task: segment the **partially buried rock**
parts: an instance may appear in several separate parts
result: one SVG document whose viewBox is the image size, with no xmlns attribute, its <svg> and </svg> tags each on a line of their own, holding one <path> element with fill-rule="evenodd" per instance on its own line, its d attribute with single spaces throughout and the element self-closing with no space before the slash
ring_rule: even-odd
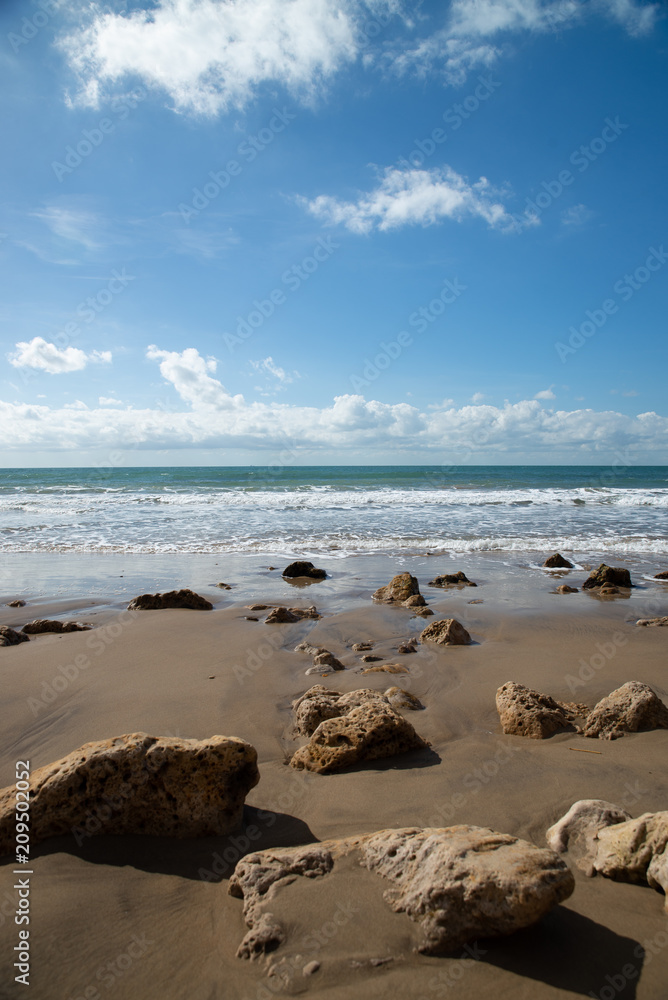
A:
<svg viewBox="0 0 668 1000">
<path fill-rule="evenodd" d="M 0 646 L 13 646 L 25 642 L 29 642 L 29 636 L 13 629 L 7 626 L 0 626 Z"/>
<path fill-rule="evenodd" d="M 440 587 L 446 587 L 454 585 L 463 585 L 472 587 L 476 587 L 477 584 L 469 580 L 461 570 L 453 574 L 445 574 L 437 576 L 434 580 L 430 581 L 429 586 Z"/>
<path fill-rule="evenodd" d="M 428 745 L 415 731 L 411 724 L 387 704 L 376 698 L 355 708 L 344 716 L 323 721 L 313 733 L 308 743 L 295 752 L 290 762 L 294 768 L 326 773 L 339 771 L 362 761 L 389 757 L 412 750 L 425 749 Z"/>
<path fill-rule="evenodd" d="M 216 588 L 227 590 L 232 590 L 231 585 L 228 584 L 223 582 L 220 582 L 216 584 Z"/>
<path fill-rule="evenodd" d="M 403 606 L 408 607 L 422 607 L 426 606 L 426 602 L 424 598 L 421 594 L 414 594 L 405 601 L 403 602 Z"/>
<path fill-rule="evenodd" d="M 416 697 L 397 687 L 389 688 L 384 694 L 371 689 L 359 689 L 346 693 L 330 690 L 321 685 L 316 685 L 307 691 L 292 704 L 295 717 L 295 730 L 298 735 L 311 737 L 322 721 L 347 715 L 354 709 L 374 701 L 380 701 L 398 708 L 415 710 L 424 708 Z"/>
<path fill-rule="evenodd" d="M 26 606 L 26 601 L 19 599 L 7 603 L 7 607 L 17 608 Z"/>
<path fill-rule="evenodd" d="M 190 589 L 182 589 L 163 593 L 141 595 L 132 600 L 128 606 L 128 610 L 151 610 L 174 609 L 213 610 L 213 604 Z"/>
<path fill-rule="evenodd" d="M 663 728 L 668 728 L 668 708 L 648 685 L 637 681 L 629 681 L 598 702 L 586 719 L 582 732 L 585 737 L 608 739 L 615 739 L 622 736 L 626 733 Z"/>
<path fill-rule="evenodd" d="M 265 620 L 265 624 L 286 623 L 293 623 L 306 618 L 311 619 L 319 619 L 321 616 L 313 606 L 307 609 L 302 609 L 281 607 L 277 607 L 272 610 Z"/>
<path fill-rule="evenodd" d="M 398 709 L 405 709 L 415 711 L 424 709 L 424 706 L 414 694 L 396 686 L 388 688 L 384 693 L 384 696 L 393 708 Z"/>
<path fill-rule="evenodd" d="M 30 832 L 32 844 L 49 837 L 71 833 L 139 834 L 182 837 L 220 836 L 239 827 L 246 793 L 258 783 L 257 753 L 251 745 L 238 738 L 216 736 L 203 740 L 156 737 L 140 732 L 84 745 L 58 761 L 33 771 L 30 777 Z M 0 854 L 7 854 L 15 848 L 15 788 L 11 786 L 0 793 Z"/>
<path fill-rule="evenodd" d="M 282 943 L 288 934 L 270 911 L 279 893 L 290 892 L 289 886 L 301 877 L 314 882 L 312 919 L 319 925 L 333 906 L 326 885 L 341 860 L 350 871 L 349 856 L 354 858 L 353 872 L 364 868 L 380 877 L 387 887 L 382 896 L 393 912 L 406 914 L 418 927 L 417 952 L 433 955 L 446 954 L 480 938 L 510 934 L 531 925 L 574 892 L 574 877 L 565 863 L 554 852 L 490 829 L 463 825 L 446 828 L 415 828 L 382 830 L 377 833 L 297 847 L 267 850 L 245 856 L 237 865 L 229 885 L 230 894 L 244 899 L 244 917 L 249 930 L 236 955 L 251 959 Z M 307 898 L 300 892 L 303 907 Z"/>
<path fill-rule="evenodd" d="M 631 818 L 630 814 L 624 809 L 608 801 L 596 799 L 577 800 L 565 815 L 546 831 L 546 840 L 549 847 L 559 853 L 574 852 L 574 848 L 580 848 L 581 856 L 575 863 L 589 875 L 594 874 L 593 863 L 597 847 L 597 837 L 599 830 L 610 825 L 624 822 Z"/>
<path fill-rule="evenodd" d="M 420 593 L 419 588 L 418 579 L 407 572 L 403 572 L 394 576 L 388 585 L 380 588 L 373 594 L 373 599 L 380 602 L 387 603 L 403 603 L 411 597 Z"/>
<path fill-rule="evenodd" d="M 373 642 L 368 641 L 364 641 L 353 644 L 352 649 L 355 652 L 361 652 L 373 649 Z"/>
<path fill-rule="evenodd" d="M 568 569 L 573 568 L 573 564 L 567 559 L 557 552 L 545 560 L 543 564 L 543 568 L 563 568 Z"/>
<path fill-rule="evenodd" d="M 32 634 L 51 633 L 66 633 L 90 630 L 93 626 L 87 623 L 80 623 L 72 621 L 44 620 L 35 620 L 23 626 L 22 631 L 28 635 Z"/>
<path fill-rule="evenodd" d="M 615 595 L 620 593 L 620 591 L 617 587 L 610 583 L 606 583 L 601 586 L 598 591 L 600 596 L 610 596 Z"/>
<path fill-rule="evenodd" d="M 583 589 L 590 589 L 603 586 L 605 584 L 609 584 L 622 587 L 631 588 L 632 586 L 629 570 L 625 568 L 616 567 L 610 567 L 605 564 L 600 564 L 597 570 L 593 570 L 583 585 Z"/>
<path fill-rule="evenodd" d="M 406 655 L 411 654 L 416 652 L 416 646 L 414 640 L 411 640 L 404 642 L 399 645 L 397 651 L 399 654 Z"/>
<path fill-rule="evenodd" d="M 341 671 L 345 669 L 344 664 L 329 651 L 325 649 L 315 654 L 313 661 L 313 666 L 324 670 Z"/>
<path fill-rule="evenodd" d="M 540 693 L 521 684 L 513 682 L 507 682 L 498 689 L 496 695 L 496 705 L 504 734 L 522 736 L 538 739 L 545 739 L 560 730 L 574 729 L 573 720 L 584 715 L 590 710 L 585 706 L 557 702 L 548 695 Z"/>
<path fill-rule="evenodd" d="M 668 571 L 662 571 L 656 574 L 655 573 L 654 579 L 668 581 Z"/>
<path fill-rule="evenodd" d="M 556 588 L 556 592 L 560 594 L 578 593 L 578 589 L 565 584 L 561 584 Z"/>
<path fill-rule="evenodd" d="M 327 574 L 325 570 L 317 568 L 309 561 L 295 561 L 288 565 L 282 572 L 282 576 L 288 578 L 306 577 L 313 579 L 325 579 Z"/>
<path fill-rule="evenodd" d="M 598 832 L 595 858 L 593 864 L 594 870 L 611 879 L 639 884 L 648 884 L 652 887 L 663 891 L 666 895 L 665 909 L 668 913 L 668 811 L 652 813 L 646 813 L 636 819 L 605 827 Z"/>
<path fill-rule="evenodd" d="M 461 623 L 454 619 L 443 619 L 433 623 L 423 630 L 419 637 L 421 642 L 428 641 L 440 644 L 451 645 L 467 645 L 472 643 L 471 636 Z"/>
<path fill-rule="evenodd" d="M 377 662 L 382 660 L 382 657 L 372 654 L 366 654 L 362 656 L 362 661 L 366 663 Z"/>
<path fill-rule="evenodd" d="M 434 615 L 434 611 L 430 608 L 426 607 L 419 607 L 415 609 L 413 617 L 429 617 Z"/>
<path fill-rule="evenodd" d="M 396 663 L 384 663 L 369 667 L 361 671 L 363 674 L 385 672 L 392 674 L 409 673 L 409 669 L 404 665 Z"/>
<path fill-rule="evenodd" d="M 641 619 L 636 621 L 636 626 L 646 626 L 655 627 L 668 626 L 668 616 L 649 619 Z"/>
</svg>

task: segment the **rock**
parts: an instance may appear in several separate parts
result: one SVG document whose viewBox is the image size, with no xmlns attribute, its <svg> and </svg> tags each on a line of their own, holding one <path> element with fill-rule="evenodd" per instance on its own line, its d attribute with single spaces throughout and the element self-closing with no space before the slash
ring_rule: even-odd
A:
<svg viewBox="0 0 668 1000">
<path fill-rule="evenodd" d="M 220 582 L 216 584 L 216 588 L 227 590 L 232 590 L 231 585 L 228 584 L 223 582 Z"/>
<path fill-rule="evenodd" d="M 306 641 L 302 641 L 294 649 L 295 652 L 305 653 L 314 656 L 328 651 L 323 647 L 316 647 Z"/>
<path fill-rule="evenodd" d="M 445 619 L 436 621 L 423 630 L 419 637 L 422 642 L 428 641 L 440 644 L 455 645 L 462 645 L 471 644 L 472 640 L 467 630 L 456 619 Z"/>
<path fill-rule="evenodd" d="M 426 607 L 418 607 L 412 617 L 429 617 L 434 615 L 434 611 L 430 608 Z"/>
<path fill-rule="evenodd" d="M 545 560 L 543 564 L 543 568 L 564 568 L 568 569 L 573 568 L 573 564 L 567 559 L 557 552 Z"/>
<path fill-rule="evenodd" d="M 395 686 L 389 688 L 384 692 L 384 696 L 392 707 L 398 710 L 403 709 L 415 711 L 424 709 L 424 706 L 415 695 L 401 688 Z"/>
<path fill-rule="evenodd" d="M 247 606 L 248 610 L 255 611 L 267 610 L 271 606 L 264 604 L 252 604 L 254 605 Z"/>
<path fill-rule="evenodd" d="M 352 649 L 355 652 L 361 652 L 373 649 L 373 642 L 366 641 L 364 642 L 360 642 L 353 644 Z"/>
<path fill-rule="evenodd" d="M 409 641 L 401 643 L 398 647 L 397 651 L 399 654 L 406 655 L 414 653 L 418 650 L 414 641 L 415 640 L 409 640 Z"/>
<path fill-rule="evenodd" d="M 378 662 L 382 660 L 383 657 L 372 654 L 366 654 L 362 656 L 362 662 L 369 663 L 374 662 Z"/>
<path fill-rule="evenodd" d="M 637 626 L 659 626 L 668 626 L 668 616 L 663 617 L 659 617 L 650 619 L 641 619 L 635 622 Z"/>
<path fill-rule="evenodd" d="M 7 606 L 13 608 L 18 608 L 23 607 L 27 604 L 24 600 L 18 599 L 7 603 Z"/>
<path fill-rule="evenodd" d="M 409 669 L 401 664 L 395 663 L 386 663 L 384 664 L 366 668 L 361 672 L 364 674 L 380 672 L 386 672 L 392 674 L 409 673 Z"/>
<path fill-rule="evenodd" d="M 477 605 L 482 604 L 485 602 L 481 599 L 475 599 L 467 602 L 467 604 L 473 605 Z"/>
<path fill-rule="evenodd" d="M 578 800 L 573 804 L 565 815 L 546 831 L 546 840 L 549 847 L 558 853 L 572 851 L 574 846 L 579 846 L 585 853 L 576 863 L 589 875 L 594 874 L 593 863 L 596 852 L 596 839 L 599 830 L 613 824 L 621 823 L 631 818 L 630 814 L 622 808 L 604 800 L 594 799 Z"/>
<path fill-rule="evenodd" d="M 311 976 L 317 972 L 320 968 L 320 964 L 317 960 L 313 960 L 306 964 L 303 969 L 303 975 L 306 977 Z"/>
<path fill-rule="evenodd" d="M 663 571 L 656 574 L 655 573 L 654 579 L 661 580 L 668 580 L 668 571 Z"/>
<path fill-rule="evenodd" d="M 464 585 L 473 587 L 477 587 L 477 584 L 469 580 L 461 570 L 453 574 L 445 574 L 436 576 L 434 580 L 430 581 L 429 586 L 440 587 L 441 588 L 454 585 Z"/>
<path fill-rule="evenodd" d="M 584 736 L 592 738 L 615 739 L 626 733 L 663 728 L 668 728 L 668 708 L 649 686 L 637 681 L 629 681 L 598 702 L 586 719 L 582 732 Z"/>
<path fill-rule="evenodd" d="M 13 646 L 21 643 L 30 641 L 28 635 L 17 631 L 7 626 L 0 626 L 0 646 Z"/>
<path fill-rule="evenodd" d="M 583 589 L 589 589 L 602 586 L 607 583 L 614 585 L 628 588 L 633 587 L 628 569 L 610 567 L 603 563 L 596 570 L 592 571 L 583 585 Z"/>
<path fill-rule="evenodd" d="M 600 596 L 609 596 L 621 593 L 618 588 L 611 584 L 603 584 L 600 588 L 598 592 Z"/>
<path fill-rule="evenodd" d="M 373 595 L 373 599 L 380 602 L 389 603 L 402 603 L 408 600 L 412 595 L 420 595 L 418 579 L 407 572 L 395 575 L 392 579 L 389 584 L 376 590 Z"/>
<path fill-rule="evenodd" d="M 288 565 L 282 572 L 282 576 L 287 578 L 306 577 L 313 579 L 325 579 L 327 574 L 325 570 L 316 568 L 310 561 L 295 561 Z"/>
<path fill-rule="evenodd" d="M 402 603 L 404 607 L 422 607 L 426 606 L 426 602 L 424 598 L 421 594 L 414 594 Z"/>
<path fill-rule="evenodd" d="M 93 628 L 92 624 L 84 623 L 80 623 L 72 621 L 64 622 L 56 620 L 35 620 L 23 626 L 22 632 L 28 635 L 32 634 L 51 633 L 66 633 L 89 630 Z"/>
<path fill-rule="evenodd" d="M 253 616 L 244 616 L 244 620 L 255 622 L 258 622 L 259 620 L 257 617 Z"/>
<path fill-rule="evenodd" d="M 556 588 L 556 592 L 560 594 L 577 593 L 579 592 L 578 589 L 565 584 L 561 584 Z"/>
<path fill-rule="evenodd" d="M 265 624 L 284 623 L 293 623 L 305 619 L 318 619 L 322 616 L 317 612 L 315 607 L 311 607 L 307 609 L 276 607 L 270 613 L 265 620 Z"/>
<path fill-rule="evenodd" d="M 198 610 L 213 610 L 213 604 L 188 588 L 159 594 L 147 594 L 141 595 L 132 600 L 128 606 L 128 610 L 154 610 L 179 608 Z"/>
<path fill-rule="evenodd" d="M 374 698 L 352 710 L 344 716 L 322 721 L 312 735 L 308 743 L 295 752 L 290 762 L 294 768 L 315 771 L 319 773 L 330 773 L 344 769 L 362 761 L 388 757 L 416 749 L 424 749 L 428 745 L 417 734 L 410 723 L 379 698 Z"/>
<path fill-rule="evenodd" d="M 593 866 L 596 872 L 614 880 L 639 884 L 648 884 L 655 888 L 661 888 L 665 894 L 668 887 L 668 857 L 666 850 L 668 843 L 668 812 L 646 813 L 636 819 L 599 829 Z M 668 913 L 668 895 L 665 909 Z"/>
<path fill-rule="evenodd" d="M 339 671 L 345 669 L 344 665 L 330 652 L 326 650 L 321 651 L 316 654 L 313 662 L 314 666 L 323 667 L 328 667 L 334 671 Z"/>
<path fill-rule="evenodd" d="M 246 795 L 259 781 L 256 750 L 242 739 L 216 736 L 201 741 L 134 733 L 96 742 L 88 743 L 56 762 L 35 770 L 30 777 L 31 820 L 30 829 L 31 843 L 37 843 L 48 837 L 75 832 L 190 837 L 216 836 L 229 833 L 239 826 Z M 14 850 L 15 843 L 15 787 L 11 786 L 0 793 L 0 856 Z"/>
<path fill-rule="evenodd" d="M 322 883 L 336 868 L 338 863 L 352 855 L 357 862 L 351 871 L 364 868 L 380 877 L 388 886 L 382 897 L 396 913 L 404 913 L 420 927 L 416 951 L 433 956 L 451 952 L 477 939 L 509 934 L 533 924 L 574 891 L 574 877 L 564 862 L 554 852 L 488 829 L 463 825 L 446 828 L 414 828 L 382 830 L 377 833 L 297 847 L 258 852 L 244 857 L 237 865 L 228 887 L 231 894 L 244 899 L 244 917 L 250 929 L 237 954 L 246 958 L 262 952 L 248 945 L 261 926 L 275 926 L 272 947 L 286 935 L 269 910 L 280 891 L 301 877 L 320 882 L 313 895 L 316 902 L 322 897 L 325 910 L 330 905 Z"/>
<path fill-rule="evenodd" d="M 496 695 L 496 705 L 504 734 L 524 736 L 536 739 L 543 739 L 562 729 L 573 729 L 573 721 L 577 716 L 585 714 L 589 711 L 587 707 L 558 702 L 548 695 L 542 694 L 519 683 L 507 682 L 498 689 Z"/>
</svg>

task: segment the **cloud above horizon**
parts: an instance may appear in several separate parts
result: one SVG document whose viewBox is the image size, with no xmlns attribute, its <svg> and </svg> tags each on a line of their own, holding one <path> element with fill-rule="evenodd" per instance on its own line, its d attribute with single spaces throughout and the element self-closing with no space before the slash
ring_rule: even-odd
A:
<svg viewBox="0 0 668 1000">
<path fill-rule="evenodd" d="M 18 342 L 14 353 L 8 355 L 10 364 L 16 368 L 25 368 L 42 370 L 50 374 L 62 374 L 84 370 L 89 363 L 112 363 L 112 354 L 108 351 L 93 351 L 89 354 L 78 348 L 73 347 L 59 348 L 54 344 L 47 341 L 38 336 L 27 342 Z"/>
</svg>

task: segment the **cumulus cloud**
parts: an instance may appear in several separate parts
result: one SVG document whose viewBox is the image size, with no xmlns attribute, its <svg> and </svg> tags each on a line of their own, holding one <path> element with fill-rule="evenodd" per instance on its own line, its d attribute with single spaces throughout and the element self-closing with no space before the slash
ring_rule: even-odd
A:
<svg viewBox="0 0 668 1000">
<path fill-rule="evenodd" d="M 368 5 L 354 0 L 199 0 L 159 0 L 148 9 L 133 10 L 130 14 L 110 13 L 99 0 L 90 5 L 91 21 L 60 41 L 61 47 L 79 76 L 81 87 L 79 99 L 92 106 L 98 105 L 106 88 L 127 76 L 140 76 L 145 83 L 167 93 L 177 110 L 203 115 L 214 115 L 229 108 L 243 108 L 263 84 L 280 85 L 296 97 L 311 100 L 327 79 L 356 57 L 362 40 L 357 22 L 364 14 L 369 15 Z M 371 7 L 391 8 L 394 4 L 377 1 Z"/>
<path fill-rule="evenodd" d="M 98 401 L 98 405 L 111 407 L 116 406 L 120 406 L 124 405 L 122 401 L 112 397 L 99 396 Z"/>
<path fill-rule="evenodd" d="M 555 394 L 552 390 L 552 386 L 548 388 L 540 391 L 535 394 L 534 399 L 539 400 L 551 400 L 556 398 Z"/>
<path fill-rule="evenodd" d="M 450 400 L 424 411 L 407 403 L 385 403 L 350 394 L 335 397 L 331 404 L 320 408 L 265 402 L 246 402 L 242 395 L 230 395 L 215 377 L 216 360 L 203 358 L 193 347 L 180 352 L 162 350 L 151 346 L 147 357 L 159 364 L 161 373 L 188 405 L 181 410 L 147 409 L 93 409 L 51 408 L 45 405 L 0 402 L 0 432 L 6 448 L 19 451 L 91 449 L 101 446 L 150 450 L 200 448 L 282 449 L 287 439 L 302 448 L 318 451 L 363 449 L 371 455 L 393 449 L 421 456 L 426 461 L 439 461 L 445 452 L 464 462 L 482 452 L 510 459 L 531 454 L 601 457 L 613 456 L 622 448 L 630 453 L 652 453 L 656 460 L 668 460 L 668 418 L 652 412 L 631 416 L 611 411 L 598 412 L 588 409 L 569 411 L 548 409 L 535 399 L 497 407 L 490 405 L 453 406 Z"/>
<path fill-rule="evenodd" d="M 45 371 L 50 374 L 60 374 L 83 370 L 90 363 L 111 363 L 112 355 L 110 351 L 94 351 L 88 354 L 79 348 L 71 347 L 60 349 L 54 344 L 48 342 L 41 337 L 34 337 L 30 342 L 18 342 L 16 346 L 17 350 L 12 354 L 8 355 L 10 362 L 16 369 L 26 367 Z"/>
<path fill-rule="evenodd" d="M 491 228 L 510 229 L 513 224 L 512 219 L 500 202 L 494 200 L 495 193 L 487 179 L 483 177 L 473 184 L 447 166 L 428 170 L 387 168 L 375 189 L 348 202 L 326 195 L 321 195 L 312 200 L 300 198 L 300 202 L 311 214 L 331 225 L 342 224 L 354 233 L 366 234 L 375 229 L 386 231 L 409 225 L 429 226 L 446 219 L 461 220 L 468 216 L 483 218 Z"/>
</svg>

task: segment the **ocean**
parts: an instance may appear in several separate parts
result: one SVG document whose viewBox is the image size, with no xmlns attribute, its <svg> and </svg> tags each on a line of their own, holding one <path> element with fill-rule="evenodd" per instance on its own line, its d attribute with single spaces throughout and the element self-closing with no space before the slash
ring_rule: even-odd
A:
<svg viewBox="0 0 668 1000">
<path fill-rule="evenodd" d="M 20 469 L 0 469 L 0 551 L 8 553 L 76 552 L 95 553 L 234 553 L 240 555 L 276 555 L 344 557 L 354 555 L 406 556 L 447 553 L 540 553 L 558 550 L 589 558 L 601 553 L 650 558 L 668 554 L 668 466 L 619 466 L 422 466 Z"/>
</svg>

